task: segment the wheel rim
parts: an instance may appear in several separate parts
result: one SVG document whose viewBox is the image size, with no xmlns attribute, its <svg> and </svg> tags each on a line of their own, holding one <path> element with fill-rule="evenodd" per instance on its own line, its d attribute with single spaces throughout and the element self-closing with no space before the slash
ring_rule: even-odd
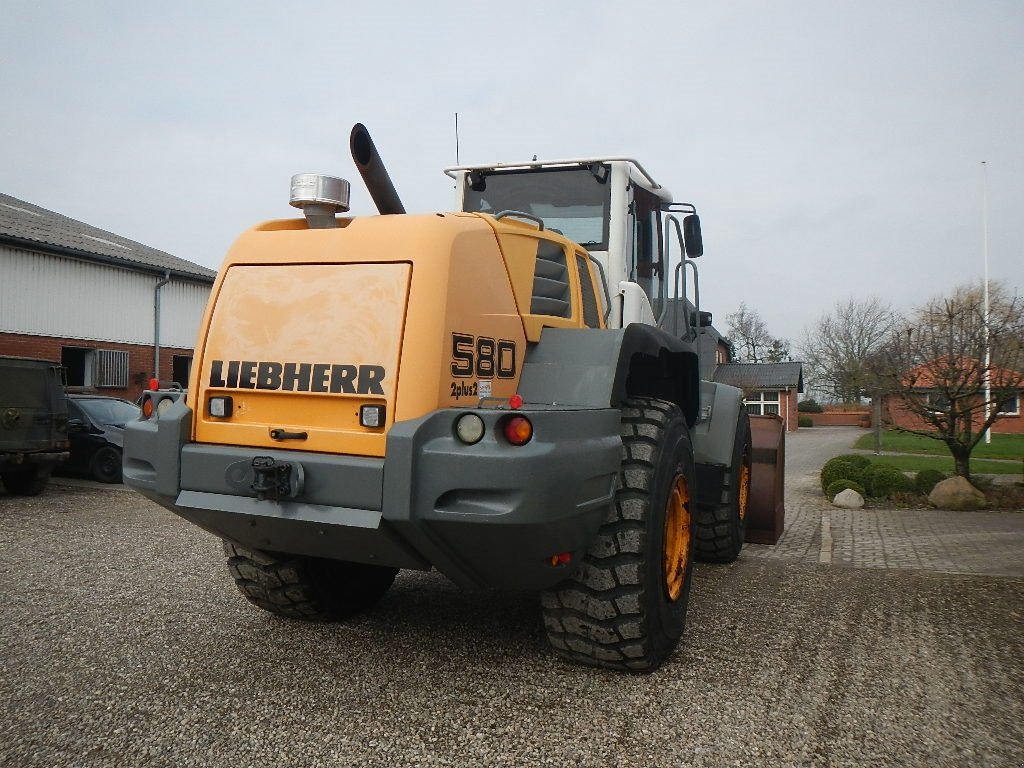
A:
<svg viewBox="0 0 1024 768">
<path fill-rule="evenodd" d="M 691 517 L 689 507 L 690 498 L 686 481 L 682 475 L 677 475 L 673 482 L 668 501 L 665 517 L 663 564 L 664 581 L 666 593 L 670 601 L 676 601 L 682 593 L 689 567 L 691 547 Z"/>
<path fill-rule="evenodd" d="M 745 457 L 740 469 L 739 477 L 738 500 L 738 512 L 740 520 L 745 520 L 748 509 L 750 491 L 751 469 L 745 455 Z"/>
<path fill-rule="evenodd" d="M 104 450 L 101 454 L 97 455 L 97 474 L 104 479 L 110 479 L 115 477 L 120 467 L 120 456 L 114 451 L 108 450 Z"/>
</svg>

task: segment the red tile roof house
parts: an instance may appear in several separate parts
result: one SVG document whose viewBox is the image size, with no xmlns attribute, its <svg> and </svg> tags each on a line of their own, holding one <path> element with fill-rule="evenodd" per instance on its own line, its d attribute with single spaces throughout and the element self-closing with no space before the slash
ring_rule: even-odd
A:
<svg viewBox="0 0 1024 768">
<path fill-rule="evenodd" d="M 920 413 L 921 408 L 939 413 L 949 408 L 950 393 L 961 392 L 969 407 L 977 408 L 972 422 L 976 430 L 981 428 L 984 418 L 983 398 L 984 394 L 983 367 L 979 361 L 965 357 L 938 358 L 913 368 L 902 377 L 903 385 L 909 387 L 911 396 L 916 400 L 913 406 L 897 393 L 882 396 L 882 407 L 885 421 L 893 427 L 922 431 L 934 431 L 935 426 L 926 422 Z M 1006 399 L 1001 401 L 997 416 L 991 427 L 991 433 L 1008 434 L 1024 434 L 1024 415 L 1021 408 L 1024 397 L 1024 373 L 993 367 L 990 376 L 990 388 L 994 396 L 1001 390 L 1006 393 Z"/>
</svg>

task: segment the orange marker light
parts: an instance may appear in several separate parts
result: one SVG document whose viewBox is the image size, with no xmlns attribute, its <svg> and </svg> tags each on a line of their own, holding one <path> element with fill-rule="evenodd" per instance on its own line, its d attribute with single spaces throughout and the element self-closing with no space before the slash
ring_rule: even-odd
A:
<svg viewBox="0 0 1024 768">
<path fill-rule="evenodd" d="M 554 555 L 552 555 L 550 559 L 550 563 L 553 567 L 566 564 L 571 561 L 572 557 L 570 552 L 564 552 Z"/>
<path fill-rule="evenodd" d="M 520 416 L 514 416 L 505 420 L 503 427 L 503 432 L 505 437 L 511 445 L 521 446 L 526 444 L 531 440 L 533 433 L 532 423 L 526 417 Z"/>
<path fill-rule="evenodd" d="M 509 408 L 516 410 L 521 408 L 524 402 L 522 396 L 518 394 L 513 394 L 509 399 Z"/>
<path fill-rule="evenodd" d="M 143 400 L 141 408 L 143 417 L 146 419 L 148 419 L 152 417 L 154 409 L 152 398 L 146 396 Z"/>
</svg>

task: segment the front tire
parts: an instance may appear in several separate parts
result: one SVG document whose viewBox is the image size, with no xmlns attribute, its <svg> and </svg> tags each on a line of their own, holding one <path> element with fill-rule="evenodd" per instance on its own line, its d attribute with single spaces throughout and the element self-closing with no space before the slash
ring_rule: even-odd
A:
<svg viewBox="0 0 1024 768">
<path fill-rule="evenodd" d="M 745 540 L 745 529 L 750 496 L 752 443 L 749 416 L 746 411 L 740 411 L 737 422 L 732 461 L 725 478 L 726 486 L 723 490 L 724 501 L 716 507 L 696 509 L 696 556 L 699 561 L 714 563 L 732 563 L 738 558 Z"/>
<path fill-rule="evenodd" d="M 584 558 L 579 574 L 542 594 L 542 609 L 549 642 L 557 654 L 572 661 L 619 670 L 653 671 L 672 653 L 683 633 L 692 573 L 694 532 L 691 499 L 695 488 L 692 448 L 685 419 L 676 405 L 656 399 L 634 398 L 622 403 L 622 460 L 615 503 Z"/>
<path fill-rule="evenodd" d="M 228 568 L 239 590 L 248 601 L 269 612 L 286 618 L 324 622 L 339 621 L 366 610 L 378 602 L 394 581 L 399 569 L 311 557 L 253 551 L 225 541 L 224 549 L 228 559 Z"/>
</svg>

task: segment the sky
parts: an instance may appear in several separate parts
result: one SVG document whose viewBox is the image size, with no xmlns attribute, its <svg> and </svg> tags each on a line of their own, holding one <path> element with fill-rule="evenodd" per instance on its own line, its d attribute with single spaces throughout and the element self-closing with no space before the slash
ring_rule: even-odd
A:
<svg viewBox="0 0 1024 768">
<path fill-rule="evenodd" d="M 1024 293 L 1024 3 L 1019 0 L 802 0 L 694 2 L 376 2 L 58 2 L 6 3 L 0 28 L 0 191 L 214 269 L 238 234 L 261 221 L 298 215 L 288 204 L 289 178 L 300 171 L 339 175 L 352 181 L 352 214 L 376 213 L 348 154 L 348 133 L 355 122 L 366 124 L 409 212 L 452 210 L 455 190 L 441 169 L 456 163 L 455 113 L 459 124 L 458 159 L 465 164 L 614 154 L 634 157 L 678 199 L 697 204 L 706 251 L 699 264 L 702 309 L 713 311 L 717 328 L 743 302 L 759 312 L 773 334 L 794 341 L 842 300 L 875 296 L 903 311 L 983 276 L 986 244 L 990 277 Z"/>
</svg>

